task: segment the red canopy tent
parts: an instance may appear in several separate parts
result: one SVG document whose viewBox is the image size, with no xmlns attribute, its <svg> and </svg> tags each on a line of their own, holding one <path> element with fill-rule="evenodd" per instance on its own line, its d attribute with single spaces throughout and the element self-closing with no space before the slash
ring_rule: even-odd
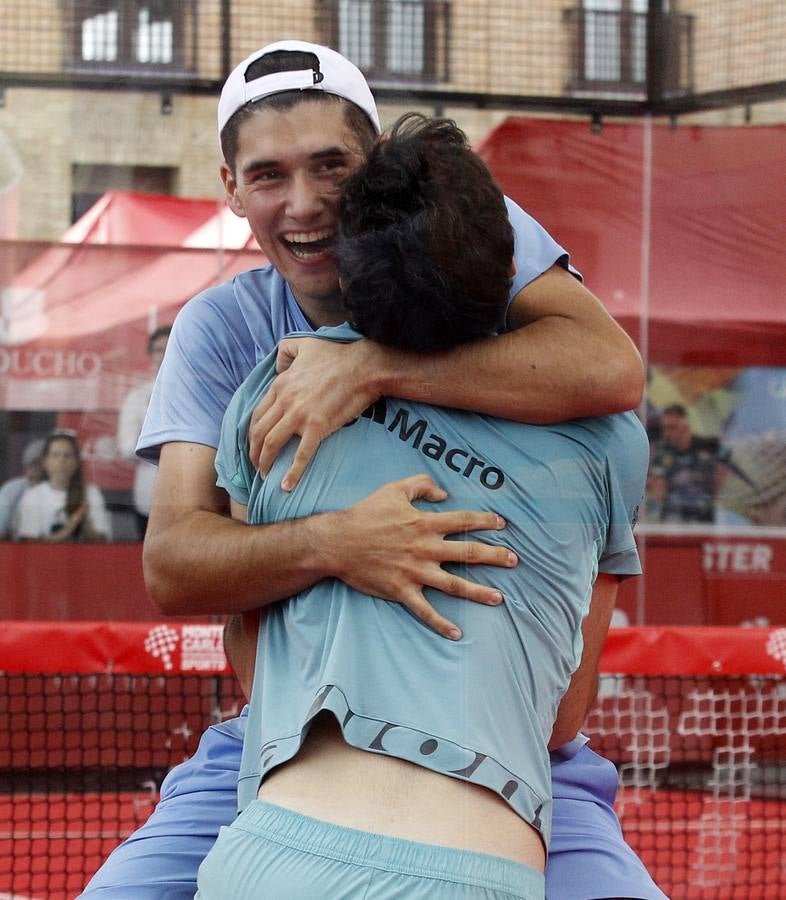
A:
<svg viewBox="0 0 786 900">
<path fill-rule="evenodd" d="M 119 192 L 108 193 L 54 245 L 32 247 L 10 242 L 0 245 L 4 314 L 0 328 L 0 369 L 3 373 L 0 402 L 4 409 L 116 409 L 131 384 L 148 375 L 145 342 L 150 327 L 170 321 L 186 299 L 238 272 L 265 262 L 245 222 L 215 202 Z M 38 255 L 17 272 L 18 262 L 38 250 Z"/>
<path fill-rule="evenodd" d="M 246 221 L 234 215 L 222 201 L 216 201 L 120 191 L 110 191 L 105 194 L 76 222 L 61 237 L 62 243 L 80 243 L 171 247 L 182 246 L 206 249 L 227 248 L 234 249 L 255 248 L 256 244 Z"/>
<path fill-rule="evenodd" d="M 598 133 L 582 122 L 510 118 L 487 137 L 478 149 L 507 194 L 543 223 L 568 250 L 590 288 L 637 341 L 649 360 L 662 369 L 684 372 L 697 395 L 731 379 L 740 367 L 786 367 L 786 299 L 783 284 L 786 134 L 785 126 L 723 127 L 645 123 L 604 123 Z M 734 535 L 713 532 L 711 525 L 705 531 L 647 536 L 646 580 L 643 588 L 632 578 L 620 591 L 620 606 L 636 621 L 640 590 L 645 591 L 647 623 L 733 624 L 762 615 L 774 622 L 784 622 L 783 587 L 786 576 L 786 540 L 769 533 Z M 757 400 L 762 416 L 782 400 L 762 396 Z M 767 562 L 754 571 L 745 558 L 757 553 Z"/>
<path fill-rule="evenodd" d="M 647 316 L 649 357 L 654 362 L 680 364 L 786 366 L 786 302 L 782 267 L 785 240 L 786 179 L 782 176 L 786 149 L 786 126 L 736 127 L 605 123 L 595 133 L 586 122 L 512 117 L 493 130 L 478 148 L 506 193 L 540 221 L 570 251 L 587 284 L 637 341 L 644 339 L 642 316 Z"/>
<path fill-rule="evenodd" d="M 510 118 L 494 129 L 478 148 L 507 193 L 537 218 L 568 248 L 591 288 L 655 362 L 688 365 L 786 365 L 786 312 L 780 267 L 784 236 L 786 126 L 739 128 L 607 123 L 596 133 L 585 122 Z M 112 417 L 129 388 L 148 376 L 145 340 L 152 326 L 170 321 L 187 298 L 241 270 L 264 263 L 244 220 L 238 219 L 219 202 L 110 191 L 52 247 L 0 241 L 1 322 L 0 326 L 0 408 L 56 411 L 76 417 L 83 433 L 91 416 Z M 110 446 L 94 451 L 93 458 L 112 458 Z M 109 433 L 111 422 L 86 430 Z"/>
<path fill-rule="evenodd" d="M 147 334 L 158 325 L 171 322 L 179 308 L 194 294 L 243 270 L 266 263 L 246 224 L 218 202 L 116 191 L 106 194 L 54 245 L 0 242 L 0 284 L 3 293 L 0 326 L 0 409 L 58 411 L 58 425 L 77 428 L 91 479 L 105 487 L 124 487 L 130 482 L 131 468 L 117 457 L 114 437 L 117 410 L 130 388 L 151 377 L 146 349 Z"/>
</svg>

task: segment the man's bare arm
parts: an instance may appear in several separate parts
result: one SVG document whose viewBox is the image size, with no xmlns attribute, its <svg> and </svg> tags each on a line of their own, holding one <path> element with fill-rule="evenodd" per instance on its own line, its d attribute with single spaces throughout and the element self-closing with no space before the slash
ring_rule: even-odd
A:
<svg viewBox="0 0 786 900">
<path fill-rule="evenodd" d="M 253 416 L 250 432 L 250 455 L 266 474 L 279 451 L 293 435 L 300 435 L 300 445 L 285 480 L 289 489 L 295 485 L 320 442 L 384 394 L 534 423 L 549 423 L 577 417 L 611 414 L 636 407 L 645 384 L 641 359 L 631 340 L 590 292 L 562 268 L 556 265 L 522 289 L 512 303 L 509 316 L 513 332 L 459 346 L 445 353 L 419 354 L 385 348 L 367 340 L 339 346 L 311 340 L 285 341 L 280 344 L 278 366 L 281 373 Z"/>
<path fill-rule="evenodd" d="M 223 634 L 223 644 L 226 657 L 246 700 L 250 699 L 252 690 L 256 660 L 257 639 L 260 621 L 260 616 L 264 614 L 264 610 L 254 610 L 245 613 L 229 616 L 224 625 Z"/>
<path fill-rule="evenodd" d="M 179 615 L 239 613 L 291 596 L 326 577 L 336 577 L 365 594 L 403 603 L 445 636 L 459 637 L 450 633 L 451 625 L 426 603 L 422 588 L 429 585 L 453 596 L 491 604 L 501 602 L 496 590 L 460 578 L 440 567 L 447 561 L 512 567 L 518 561 L 506 548 L 477 542 L 444 540 L 446 535 L 470 531 L 504 528 L 504 522 L 493 513 L 468 511 L 424 512 L 412 505 L 417 498 L 438 502 L 447 495 L 425 474 L 390 483 L 346 510 L 268 525 L 248 525 L 229 517 L 228 497 L 215 486 L 215 450 L 197 443 L 172 443 L 163 446 L 143 555 L 146 587 L 161 613 Z"/>
<path fill-rule="evenodd" d="M 593 704 L 597 691 L 599 665 L 602 648 L 608 631 L 618 592 L 619 583 L 618 576 L 599 574 L 594 585 L 589 611 L 582 625 L 582 631 L 584 644 L 581 661 L 560 704 L 548 749 L 553 750 L 573 739 L 580 730 Z"/>
</svg>

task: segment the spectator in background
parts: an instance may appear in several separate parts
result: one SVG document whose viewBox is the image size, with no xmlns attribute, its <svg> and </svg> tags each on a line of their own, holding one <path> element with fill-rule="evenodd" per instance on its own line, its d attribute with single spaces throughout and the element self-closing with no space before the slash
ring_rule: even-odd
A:
<svg viewBox="0 0 786 900">
<path fill-rule="evenodd" d="M 716 512 L 716 523 L 731 526 L 786 526 L 786 368 L 751 367 L 742 371 L 733 384 L 735 399 L 733 412 L 724 424 L 722 435 L 725 444 L 733 454 L 735 465 L 719 496 Z"/>
<path fill-rule="evenodd" d="M 118 420 L 117 441 L 120 452 L 123 457 L 136 462 L 133 492 L 133 501 L 139 540 L 143 539 L 146 531 L 156 471 L 156 465 L 136 458 L 134 450 L 144 421 L 156 374 L 162 363 L 172 325 L 166 325 L 158 328 L 149 335 L 147 345 L 147 351 L 150 358 L 153 377 L 130 391 L 123 401 Z"/>
<path fill-rule="evenodd" d="M 13 528 L 14 537 L 19 540 L 40 541 L 55 543 L 70 542 L 104 542 L 111 538 L 110 520 L 100 489 L 93 485 L 85 485 L 76 434 L 69 431 L 55 431 L 46 439 L 42 459 L 45 480 L 25 491 L 18 505 Z"/>
<path fill-rule="evenodd" d="M 18 505 L 25 491 L 29 488 L 39 483 L 43 477 L 42 458 L 45 442 L 44 438 L 39 438 L 32 441 L 26 446 L 22 456 L 23 474 L 8 480 L 0 487 L 0 541 L 10 538 L 12 525 Z"/>
<path fill-rule="evenodd" d="M 726 525 L 753 525 L 779 527 L 786 527 L 786 431 L 768 433 L 752 434 L 732 439 L 729 445 L 733 453 L 735 464 L 732 468 L 732 473 L 725 481 L 718 497 L 718 513 L 717 520 Z"/>
<path fill-rule="evenodd" d="M 714 507 L 715 497 L 727 473 L 728 453 L 721 447 L 717 438 L 696 437 L 692 432 L 685 407 L 674 403 L 663 410 L 660 420 L 660 437 L 653 443 L 648 482 L 648 513 L 653 521 L 676 523 L 710 523 L 714 521 Z"/>
</svg>

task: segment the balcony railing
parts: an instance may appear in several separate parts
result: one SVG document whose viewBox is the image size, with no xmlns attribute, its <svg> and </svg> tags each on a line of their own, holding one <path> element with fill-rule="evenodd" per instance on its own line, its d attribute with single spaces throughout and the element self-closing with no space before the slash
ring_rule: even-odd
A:
<svg viewBox="0 0 786 900">
<path fill-rule="evenodd" d="M 65 49 L 65 70 L 75 74 L 98 75 L 131 75 L 137 77 L 179 77 L 194 73 L 197 54 L 197 18 L 194 0 L 71 0 L 71 35 Z"/>
<path fill-rule="evenodd" d="M 648 16 L 646 12 L 596 10 L 570 8 L 564 14 L 570 37 L 570 71 L 566 87 L 568 92 L 599 92 L 619 94 L 646 94 L 648 87 Z M 663 96 L 672 96 L 691 92 L 693 88 L 693 21 L 690 15 L 665 12 L 659 19 L 658 59 L 660 67 L 660 90 Z"/>
<path fill-rule="evenodd" d="M 319 0 L 318 5 L 320 30 L 324 41 L 342 52 L 356 63 L 372 82 L 417 83 L 448 82 L 450 77 L 450 3 L 443 0 L 339 0 Z"/>
</svg>

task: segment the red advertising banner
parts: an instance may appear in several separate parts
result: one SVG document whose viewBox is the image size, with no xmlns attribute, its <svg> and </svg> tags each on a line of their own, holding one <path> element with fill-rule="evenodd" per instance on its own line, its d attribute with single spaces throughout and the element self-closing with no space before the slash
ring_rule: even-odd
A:
<svg viewBox="0 0 786 900">
<path fill-rule="evenodd" d="M 229 672 L 222 645 L 222 625 L 163 622 L 57 622 L 5 621 L 0 632 L 0 669 L 6 672 L 150 674 L 219 674 Z M 786 628 L 767 629 L 643 627 L 612 629 L 607 638 L 601 661 L 601 673 L 632 675 L 728 676 L 745 675 L 786 675 Z"/>
<path fill-rule="evenodd" d="M 245 221 L 232 214 L 221 201 L 110 190 L 54 244 L 0 240 L 0 408 L 16 410 L 116 410 L 130 389 L 150 376 L 145 340 L 154 327 L 170 322 L 179 308 L 198 292 L 265 261 Z"/>
<path fill-rule="evenodd" d="M 105 622 L 53 622 L 5 621 L 0 632 L 0 669 L 6 673 L 32 672 L 45 674 L 66 673 L 93 674 L 109 672 L 116 674 L 155 674 L 168 675 L 199 674 L 212 675 L 230 672 L 223 649 L 221 624 L 209 624 Z"/>
<path fill-rule="evenodd" d="M 0 408 L 11 410 L 117 410 L 130 389 L 150 376 L 146 346 L 148 334 L 158 325 L 170 323 L 181 306 L 196 293 L 266 261 L 259 251 L 93 245 L 39 245 L 36 258 L 21 271 L 8 272 L 23 255 L 16 244 L 0 241 L 0 271 L 3 279 L 0 322 Z"/>
</svg>

